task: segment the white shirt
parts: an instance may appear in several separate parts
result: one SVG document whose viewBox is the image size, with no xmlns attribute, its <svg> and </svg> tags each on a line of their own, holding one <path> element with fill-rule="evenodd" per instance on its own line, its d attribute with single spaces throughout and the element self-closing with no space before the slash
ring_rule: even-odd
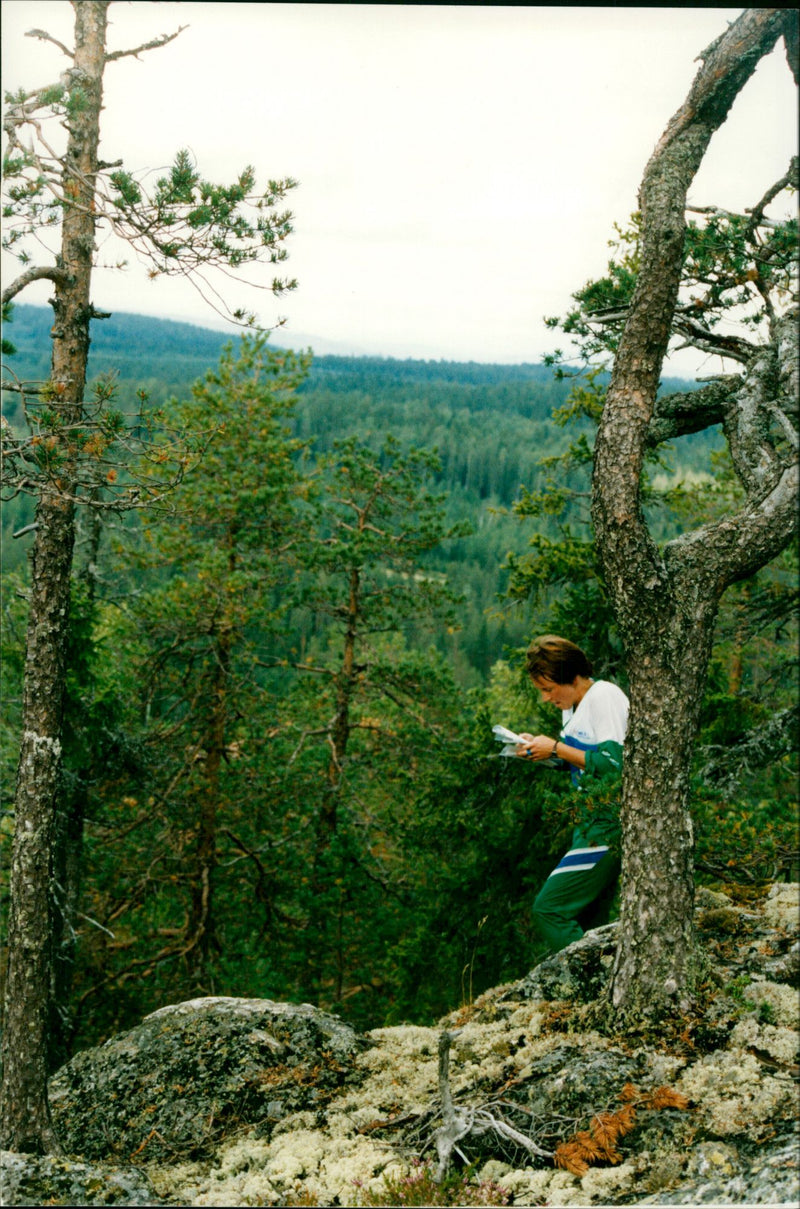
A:
<svg viewBox="0 0 800 1209">
<path fill-rule="evenodd" d="M 625 693 L 616 685 L 607 681 L 599 680 L 592 683 L 577 706 L 562 712 L 562 740 L 582 750 L 594 750 L 603 742 L 613 741 L 623 745 L 627 731 L 629 708 L 629 701 Z"/>
</svg>

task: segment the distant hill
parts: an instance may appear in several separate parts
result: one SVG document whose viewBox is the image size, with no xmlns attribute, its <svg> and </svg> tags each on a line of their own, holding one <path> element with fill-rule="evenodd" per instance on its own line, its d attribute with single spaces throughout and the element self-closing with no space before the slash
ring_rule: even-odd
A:
<svg viewBox="0 0 800 1209">
<path fill-rule="evenodd" d="M 524 618 L 506 613 L 501 620 L 485 616 L 505 584 L 504 561 L 509 550 L 523 551 L 533 531 L 555 536 L 558 522 L 549 516 L 523 526 L 507 512 L 524 484 L 534 491 L 544 486 L 547 475 L 539 459 L 559 455 L 577 432 L 554 423 L 551 413 L 565 401 L 572 383 L 556 380 L 551 368 L 536 364 L 506 365 L 325 354 L 314 357 L 291 420 L 293 432 L 319 453 L 330 451 L 337 440 L 353 436 L 375 447 L 390 433 L 404 445 L 437 449 L 441 464 L 434 483 L 444 494 L 449 521 L 469 520 L 474 536 L 450 540 L 428 563 L 447 574 L 453 586 L 465 593 L 459 637 L 436 635 L 439 646 L 459 666 L 463 680 L 485 674 L 506 647 L 524 640 Z M 239 335 L 137 314 L 120 313 L 92 325 L 89 378 L 113 371 L 118 377 L 117 405 L 124 410 L 134 405 L 136 391 L 145 388 L 153 405 L 161 405 L 169 396 L 186 397 L 192 384 L 217 365 L 222 348 Z M 12 372 L 24 380 L 44 380 L 49 375 L 51 308 L 18 304 L 3 334 L 18 350 L 5 363 L 3 377 Z M 26 545 L 7 538 L 32 521 L 31 497 L 19 496 L 5 504 L 3 517 L 4 565 L 9 571 L 24 564 Z M 703 470 L 719 437 L 703 432 L 677 442 L 674 457 L 688 470 Z M 4 414 L 14 426 L 22 427 L 18 395 L 9 391 L 3 400 Z M 561 520 L 583 524 L 578 504 Z M 670 382 L 666 388 L 688 389 L 686 382 Z M 272 342 L 281 348 L 279 332 Z"/>
<path fill-rule="evenodd" d="M 118 311 L 108 319 L 92 323 L 89 371 L 90 377 L 114 370 L 123 381 L 144 376 L 182 385 L 195 379 L 216 363 L 223 347 L 239 337 L 236 328 L 228 333 L 191 324 Z M 433 361 L 371 357 L 324 355 L 314 356 L 313 371 L 332 383 L 337 379 L 368 376 L 375 381 L 436 381 L 492 385 L 502 382 L 546 382 L 552 379 L 552 370 L 539 364 L 502 365 L 473 362 Z M 52 315 L 50 307 L 16 304 L 4 334 L 17 351 L 6 363 L 19 377 L 45 378 L 49 370 Z M 271 341 L 277 348 L 286 346 L 278 335 Z"/>
<path fill-rule="evenodd" d="M 192 381 L 217 361 L 221 350 L 231 338 L 223 333 L 190 324 L 151 318 L 137 314 L 119 313 L 106 320 L 92 322 L 89 371 L 91 377 L 114 370 L 122 380 L 158 377 L 169 383 L 181 384 Z M 5 362 L 20 378 L 42 379 L 49 374 L 52 315 L 50 307 L 20 304 L 14 306 L 11 322 L 4 326 L 4 337 L 13 344 L 17 352 Z"/>
</svg>

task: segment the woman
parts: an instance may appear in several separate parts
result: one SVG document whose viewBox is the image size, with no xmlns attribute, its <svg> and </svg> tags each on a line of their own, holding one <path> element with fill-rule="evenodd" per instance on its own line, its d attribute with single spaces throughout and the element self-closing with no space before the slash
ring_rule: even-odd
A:
<svg viewBox="0 0 800 1209">
<path fill-rule="evenodd" d="M 592 679 L 592 664 L 580 648 L 564 638 L 548 635 L 534 639 L 527 651 L 526 665 L 529 676 L 545 701 L 562 709 L 562 727 L 558 737 L 522 733 L 517 755 L 536 760 L 557 759 L 571 769 L 573 784 L 581 793 L 571 847 L 548 878 L 534 902 L 533 920 L 553 951 L 560 950 L 584 935 L 579 919 L 587 924 L 586 911 L 593 907 L 592 923 L 598 924 L 598 909 L 609 904 L 619 872 L 618 840 L 620 832 L 617 803 L 591 802 L 590 791 L 619 776 L 622 765 L 622 749 L 627 729 L 629 702 L 624 692 L 611 682 Z"/>
</svg>

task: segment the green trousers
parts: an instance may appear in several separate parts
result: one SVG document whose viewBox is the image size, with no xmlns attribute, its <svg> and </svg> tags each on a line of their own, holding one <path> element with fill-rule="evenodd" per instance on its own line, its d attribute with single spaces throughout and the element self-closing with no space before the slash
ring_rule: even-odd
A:
<svg viewBox="0 0 800 1209">
<path fill-rule="evenodd" d="M 607 921 L 616 890 L 620 867 L 619 857 L 614 850 L 606 850 L 599 859 L 590 847 L 573 847 L 551 874 L 538 894 L 533 906 L 533 920 L 539 932 L 554 953 L 583 937 L 585 928 L 596 927 Z"/>
</svg>

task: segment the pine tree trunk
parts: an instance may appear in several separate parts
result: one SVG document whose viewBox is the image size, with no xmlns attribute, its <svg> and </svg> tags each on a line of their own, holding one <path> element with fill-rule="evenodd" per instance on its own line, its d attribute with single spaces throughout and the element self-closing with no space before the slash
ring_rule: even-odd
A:
<svg viewBox="0 0 800 1209">
<path fill-rule="evenodd" d="M 53 841 L 53 864 L 54 892 L 52 899 L 53 959 L 48 1069 L 52 1073 L 68 1060 L 74 1031 L 74 1019 L 70 1004 L 77 947 L 78 920 L 82 883 L 84 826 L 88 807 L 88 783 L 94 774 L 91 766 L 78 769 L 74 790 L 61 793 Z M 86 589 L 90 623 L 94 626 L 98 560 L 102 531 L 102 517 L 99 509 L 87 509 L 75 516 L 76 548 L 83 543 L 82 567 L 78 575 Z M 88 655 L 83 651 L 77 665 L 84 666 Z M 77 636 L 70 635 L 70 646 L 74 650 Z M 76 576 L 76 557 L 73 556 L 73 583 Z"/>
<path fill-rule="evenodd" d="M 629 651 L 631 712 L 627 743 L 621 814 L 624 837 L 619 943 L 610 986 L 611 1002 L 620 1026 L 688 1007 L 694 981 L 692 928 L 694 891 L 693 838 L 689 804 L 689 774 L 693 740 L 697 732 L 716 614 L 713 606 L 701 611 L 689 626 L 677 606 L 672 614 L 670 637 L 662 629 L 658 637 L 668 657 L 654 660 L 655 634 L 645 646 Z"/>
<path fill-rule="evenodd" d="M 37 506 L 23 697 L 23 738 L 17 775 L 8 932 L 8 970 L 5 995 L 0 1140 L 7 1149 L 38 1153 L 56 1149 L 47 1102 L 48 1028 L 52 966 L 51 867 L 55 816 L 60 785 L 61 733 L 69 620 L 70 581 L 74 538 L 69 464 L 67 460 Z M 72 108 L 62 184 L 65 203 L 59 264 L 68 278 L 56 285 L 51 373 L 55 406 L 67 424 L 80 419 L 85 388 L 91 315 L 90 286 L 94 247 L 93 197 L 102 100 L 107 2 L 84 0 L 76 6 L 73 78 L 80 81 L 81 102 Z"/>
</svg>

